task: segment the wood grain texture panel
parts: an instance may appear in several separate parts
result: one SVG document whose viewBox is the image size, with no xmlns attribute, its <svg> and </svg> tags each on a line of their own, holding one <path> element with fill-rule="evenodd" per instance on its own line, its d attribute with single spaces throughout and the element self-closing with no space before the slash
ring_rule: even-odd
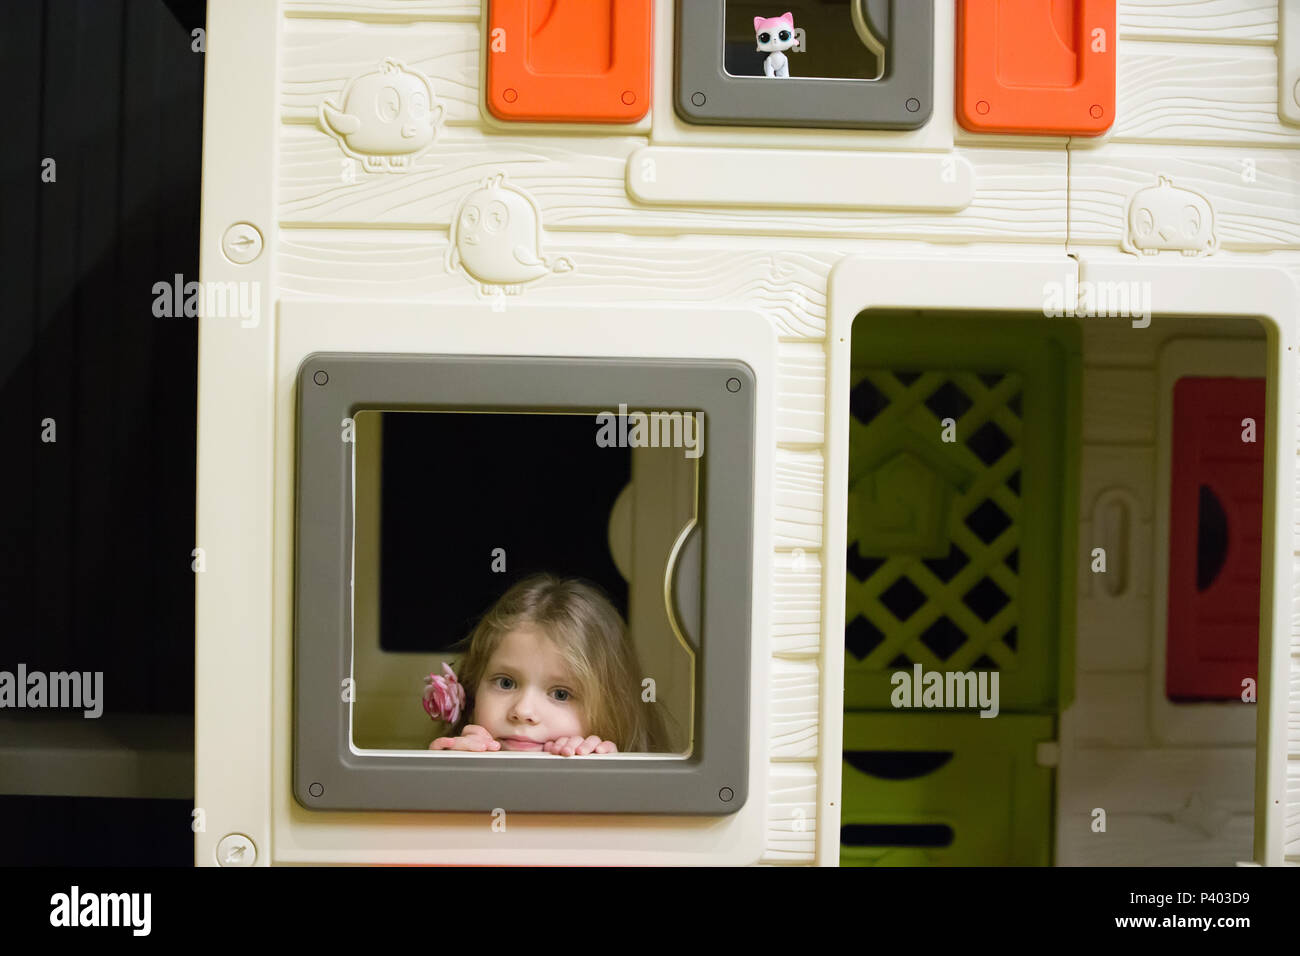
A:
<svg viewBox="0 0 1300 956">
<path fill-rule="evenodd" d="M 1291 660 L 1288 695 L 1289 701 L 1287 723 L 1288 753 L 1293 757 L 1300 757 L 1300 658 L 1293 656 Z"/>
<path fill-rule="evenodd" d="M 444 23 L 394 24 L 359 23 L 351 20 L 287 20 L 281 43 L 280 115 L 283 122 L 317 125 L 320 103 L 328 99 L 337 107 L 343 106 L 341 95 L 352 78 L 375 71 L 385 58 L 393 58 L 430 78 L 436 100 L 443 105 L 445 125 L 478 124 L 481 120 L 479 104 L 479 67 L 480 33 L 477 23 Z"/>
<path fill-rule="evenodd" d="M 1249 813 L 1231 816 L 1217 835 L 1212 837 L 1162 816 L 1140 814 L 1108 813 L 1106 833 L 1091 832 L 1091 814 L 1071 814 L 1063 819 L 1059 828 L 1061 835 L 1057 864 L 1069 866 L 1230 866 L 1253 859 L 1253 817 Z"/>
<path fill-rule="evenodd" d="M 480 0 L 282 0 L 281 9 L 287 17 L 317 17 L 400 22 L 426 19 L 479 21 L 481 14 Z"/>
<path fill-rule="evenodd" d="M 657 238 L 621 237 L 615 242 L 562 235 L 563 244 L 547 241 L 546 255 L 562 254 L 574 261 L 575 271 L 551 276 L 527 287 L 518 304 L 679 303 L 696 307 L 751 308 L 768 316 L 780 337 L 791 340 L 824 337 L 826 324 L 826 278 L 841 254 L 836 252 L 771 252 L 665 242 Z M 420 230 L 282 229 L 277 262 L 280 286 L 286 297 L 317 299 L 476 301 L 474 287 L 462 272 L 448 273 L 444 266 L 447 242 L 445 233 Z"/>
<path fill-rule="evenodd" d="M 1284 835 L 1287 857 L 1300 863 L 1300 762 L 1293 758 L 1288 764 L 1286 785 L 1287 805 L 1285 816 Z"/>
<path fill-rule="evenodd" d="M 792 759 L 811 760 L 817 758 L 820 697 L 820 670 L 816 662 L 775 658 L 771 661 L 769 729 L 770 738 L 770 756 L 774 759 Z"/>
<path fill-rule="evenodd" d="M 1296 598 L 1294 605 L 1291 624 L 1290 641 L 1291 652 L 1294 657 L 1300 656 L 1300 598 Z M 1293 595 L 1300 595 L 1300 557 L 1293 565 L 1291 584 Z"/>
<path fill-rule="evenodd" d="M 1181 810 L 1194 793 L 1208 804 L 1235 813 L 1253 813 L 1255 748 L 1251 747 L 1218 748 L 1102 749 L 1073 749 L 1062 762 L 1058 781 L 1062 813 L 1085 813 L 1102 806 L 1110 813 L 1172 814 Z"/>
<path fill-rule="evenodd" d="M 809 863 L 815 860 L 815 847 L 818 779 L 815 766 L 810 763 L 773 762 L 769 764 L 766 842 L 761 861 L 767 863 Z"/>
<path fill-rule="evenodd" d="M 1148 594 L 1111 600 L 1080 594 L 1079 601 L 1077 649 L 1077 667 L 1095 670 L 1145 667 L 1151 652 L 1152 595 Z M 1150 555 L 1146 558 L 1147 578 L 1149 582 Z M 1089 557 L 1087 550 L 1081 556 L 1081 561 Z"/>
<path fill-rule="evenodd" d="M 1156 378 L 1154 370 L 1087 367 L 1083 371 L 1083 439 L 1084 443 L 1154 445 L 1156 436 Z"/>
<path fill-rule="evenodd" d="M 822 344 L 814 342 L 788 342 L 778 345 L 777 364 L 777 439 L 780 443 L 804 445 L 822 445 L 825 439 L 826 355 Z"/>
<path fill-rule="evenodd" d="M 1076 676 L 1076 689 L 1071 726 L 1075 745 L 1081 748 L 1096 747 L 1145 747 L 1150 741 L 1147 726 L 1148 677 L 1145 671 L 1105 673 L 1083 671 Z"/>
<path fill-rule="evenodd" d="M 782 448 L 777 450 L 775 461 L 775 541 L 778 548 L 820 549 L 822 535 L 824 480 L 824 460 L 821 451 L 800 451 Z"/>
<path fill-rule="evenodd" d="M 848 238 L 931 238 L 944 243 L 988 239 L 1027 243 L 1061 243 L 1065 240 L 1066 164 L 1063 151 L 992 149 L 960 150 L 975 168 L 976 194 L 970 206 L 958 213 L 899 213 L 825 210 L 774 215 L 770 209 L 641 206 L 628 197 L 625 180 L 627 158 L 644 138 L 588 135 L 497 135 L 466 127 L 446 128 L 437 144 L 414 161 L 408 173 L 368 173 L 358 167 L 354 182 L 345 181 L 340 160 L 345 157 L 336 141 L 319 129 L 303 124 L 283 125 L 279 153 L 280 221 L 286 225 L 381 226 L 408 228 L 447 228 L 460 200 L 489 174 L 500 172 L 537 199 L 546 229 L 666 234 L 796 235 Z"/>
<path fill-rule="evenodd" d="M 799 657 L 816 656 L 820 651 L 821 607 L 823 569 L 820 552 L 802 549 L 798 551 L 775 552 L 773 559 L 772 649 L 776 656 Z M 782 448 L 777 456 L 790 453 Z"/>
<path fill-rule="evenodd" d="M 1118 28 L 1121 38 L 1271 44 L 1278 38 L 1278 0 L 1121 0 L 1118 7 Z"/>
<path fill-rule="evenodd" d="M 1084 345 L 1085 368 L 1126 368 L 1149 371 L 1157 367 L 1162 349 L 1171 338 L 1264 339 L 1263 327 L 1256 321 L 1248 318 L 1197 317 L 1185 316 L 1169 317 L 1161 315 L 1157 301 L 1152 304 L 1152 325 L 1146 329 L 1133 329 L 1128 319 L 1089 318 L 1080 324 Z M 1089 248 L 1082 250 L 1090 262 L 1106 259 L 1127 264 L 1137 261 L 1134 257 L 1123 253 L 1116 244 L 1114 250 Z M 1263 260 L 1254 255 L 1225 255 L 1222 261 L 1237 265 L 1257 264 Z M 1153 420 L 1156 406 L 1151 398 Z"/>
<path fill-rule="evenodd" d="M 1300 145 L 1300 129 L 1282 124 L 1278 114 L 1278 59 L 1273 46 L 1206 46 L 1189 48 L 1186 44 L 1125 43 L 1118 47 L 1116 121 L 1109 138 L 1109 142 L 1160 142 L 1178 145 L 1215 144 L 1236 147 L 1277 146 L 1295 148 Z M 1086 140 L 1072 143 L 1076 151 L 1087 151 Z"/>
<path fill-rule="evenodd" d="M 1161 175 L 1170 178 L 1174 186 L 1195 191 L 1208 199 L 1215 213 L 1215 231 L 1224 250 L 1254 251 L 1300 248 L 1300 191 L 1294 185 L 1300 178 L 1300 151 L 1270 149 L 1253 151 L 1212 149 L 1196 147 L 1158 147 L 1111 145 L 1097 150 L 1071 152 L 1071 243 L 1119 246 L 1126 228 L 1129 201 L 1138 190 L 1157 185 Z M 1176 252 L 1161 252 L 1162 262 L 1183 258 Z M 1247 160 L 1253 162 L 1253 181 L 1249 180 Z"/>
</svg>

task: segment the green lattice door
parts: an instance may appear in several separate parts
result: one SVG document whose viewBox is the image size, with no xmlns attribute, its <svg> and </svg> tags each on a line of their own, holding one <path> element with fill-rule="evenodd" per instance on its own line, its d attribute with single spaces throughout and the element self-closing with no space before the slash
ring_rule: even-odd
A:
<svg viewBox="0 0 1300 956">
<path fill-rule="evenodd" d="M 885 316 L 868 312 L 855 321 L 852 358 L 845 634 L 845 710 L 868 737 L 872 726 L 894 726 L 860 719 L 873 713 L 940 715 L 935 711 L 893 710 L 891 675 L 920 663 L 924 671 L 998 671 L 1001 714 L 1055 716 L 1069 696 L 1074 622 L 1073 584 L 1077 517 L 1079 350 L 1076 325 L 1039 319 Z M 979 766 L 982 740 L 989 760 L 1021 746 L 1024 726 L 1053 727 L 1052 723 L 983 719 L 971 711 L 945 714 L 934 727 L 950 727 L 968 765 Z M 865 820 L 877 809 L 894 822 L 944 804 L 927 799 L 925 778 L 903 787 L 873 787 L 846 764 L 845 805 L 853 804 Z M 999 788 L 1013 787 L 1005 774 L 990 774 L 987 792 L 972 793 L 960 816 L 963 828 L 978 826 L 982 809 L 1006 806 Z M 1037 835 L 1016 835 L 1025 846 L 1050 835 L 1050 805 L 1019 815 Z M 1050 780 L 1027 790 L 1050 798 Z M 890 793 L 900 794 L 904 806 L 888 802 Z M 853 745 L 873 749 L 869 739 Z"/>
<path fill-rule="evenodd" d="M 1002 710 L 1022 712 L 1055 711 L 1060 697 L 1061 638 L 1073 632 L 1072 586 L 1077 440 L 1077 354 L 1068 349 L 1074 328 L 1049 321 L 873 320 L 868 312 L 855 326 L 852 373 L 846 593 L 845 707 L 849 710 L 889 709 L 890 674 L 919 662 L 927 670 L 999 669 Z"/>
</svg>

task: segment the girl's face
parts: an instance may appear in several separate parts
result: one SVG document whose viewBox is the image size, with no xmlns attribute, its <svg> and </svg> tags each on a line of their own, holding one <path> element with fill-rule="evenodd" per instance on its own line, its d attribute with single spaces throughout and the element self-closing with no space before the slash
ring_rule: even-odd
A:
<svg viewBox="0 0 1300 956">
<path fill-rule="evenodd" d="M 582 702 L 578 701 L 574 684 L 561 654 L 551 641 L 534 629 L 522 628 L 510 632 L 502 639 L 492 657 L 476 690 L 472 722 L 482 726 L 501 743 L 503 751 L 541 751 L 546 742 L 565 736 L 586 736 Z"/>
</svg>

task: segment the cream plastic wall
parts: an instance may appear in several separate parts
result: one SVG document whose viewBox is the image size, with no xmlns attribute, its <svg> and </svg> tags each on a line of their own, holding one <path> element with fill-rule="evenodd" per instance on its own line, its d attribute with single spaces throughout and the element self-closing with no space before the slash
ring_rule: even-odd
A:
<svg viewBox="0 0 1300 956">
<path fill-rule="evenodd" d="M 1063 716 L 1058 862 L 1175 865 L 1300 856 L 1300 695 L 1300 645 L 1294 623 L 1276 632 L 1272 702 L 1261 701 L 1257 724 L 1215 705 L 1169 705 L 1158 687 L 1164 652 L 1164 522 L 1168 506 L 1168 419 L 1162 408 L 1173 369 L 1201 372 L 1210 367 L 1262 374 L 1265 341 L 1235 323 L 1180 329 L 1176 343 L 1160 336 L 1113 335 L 1085 326 L 1084 498 L 1110 488 L 1133 494 L 1151 520 L 1157 558 L 1148 568 L 1152 590 L 1125 613 L 1109 615 L 1081 591 L 1075 707 Z M 1244 265 L 1272 265 L 1300 277 L 1300 127 L 1293 125 L 1297 103 L 1293 81 L 1279 98 L 1279 84 L 1294 71 L 1281 36 L 1300 19 L 1300 2 L 1119 3 L 1116 122 L 1104 137 L 1070 141 L 1069 249 L 1086 275 L 1174 260 L 1199 272 Z M 1214 251 L 1205 257 L 1137 256 L 1123 252 L 1131 198 L 1163 180 L 1182 198 L 1209 203 L 1216 234 Z M 1095 806 L 1111 807 L 1112 833 L 1142 834 L 1141 840 L 1094 841 L 1076 825 Z M 1275 544 L 1288 539 L 1288 525 L 1274 524 Z M 1157 467 L 1136 474 L 1133 466 L 1150 456 Z M 1289 435 L 1296 418 L 1288 411 L 1279 434 Z M 1271 846 L 1261 847 L 1261 821 L 1272 836 Z M 1259 785 L 1267 779 L 1270 799 L 1262 800 Z M 1277 581 L 1284 586 L 1286 565 L 1279 563 Z M 1261 685 L 1265 644 L 1261 633 Z M 1225 303 L 1224 314 L 1242 312 Z M 1289 691 L 1289 719 L 1282 712 Z"/>
<path fill-rule="evenodd" d="M 645 120 L 621 128 L 499 123 L 483 109 L 484 9 L 472 0 L 210 0 L 208 29 L 201 268 L 203 282 L 257 282 L 262 310 L 257 323 L 206 317 L 200 326 L 198 536 L 207 567 L 197 578 L 196 743 L 197 864 L 235 862 L 244 863 L 757 863 L 834 865 L 838 859 L 843 648 L 847 323 L 868 306 L 1042 308 L 1042 283 L 1065 277 L 1151 281 L 1159 308 L 1189 316 L 1180 337 L 1224 337 L 1223 314 L 1264 317 L 1229 329 L 1270 373 L 1269 437 L 1282 443 L 1268 470 L 1278 488 L 1295 489 L 1296 418 L 1294 343 L 1300 247 L 1300 130 L 1279 119 L 1279 4 L 1270 0 L 1124 0 L 1119 6 L 1117 124 L 1099 141 L 966 134 L 953 121 L 954 7 L 936 2 L 933 118 L 909 133 L 689 126 L 673 111 L 673 0 L 655 0 L 654 105 Z M 742 357 L 761 381 L 756 497 L 749 803 L 731 818 L 511 816 L 506 834 L 492 833 L 487 814 L 310 813 L 291 798 L 293 375 L 303 355 L 326 350 L 508 354 Z M 1300 642 L 1296 642 L 1294 492 L 1280 492 L 1273 539 L 1272 616 L 1261 619 L 1262 671 L 1256 747 L 1206 745 L 1188 760 L 1169 753 L 1150 731 L 1149 658 L 1085 647 L 1091 613 L 1081 589 L 1075 706 L 1061 717 L 1056 862 L 1185 862 L 1205 860 L 1200 835 L 1174 832 L 1148 860 L 1082 843 L 1073 830 L 1097 798 L 1115 802 L 1139 829 L 1178 811 L 1193 792 L 1229 815 L 1213 845 L 1224 861 L 1300 859 Z M 321 106 L 388 57 L 429 78 L 442 113 L 439 137 L 403 171 L 370 172 L 321 126 Z M 449 255 L 457 206 L 490 175 L 503 175 L 540 213 L 543 256 L 572 263 L 506 297 L 477 281 Z M 1084 490 L 1118 484 L 1105 465 L 1125 443 L 1157 457 L 1156 414 L 1136 439 L 1088 411 L 1114 390 L 1153 405 L 1161 342 L 1089 330 L 1085 321 Z M 1208 258 L 1125 254 L 1129 199 L 1164 176 L 1210 203 L 1220 242 Z M 1112 761 L 1172 760 L 1168 792 L 1104 788 L 1094 767 Z M 1257 777 L 1212 792 L 1199 783 L 1254 766 Z M 1155 483 L 1134 477 L 1129 492 L 1155 516 Z M 1150 648 L 1151 627 L 1134 638 Z"/>
</svg>

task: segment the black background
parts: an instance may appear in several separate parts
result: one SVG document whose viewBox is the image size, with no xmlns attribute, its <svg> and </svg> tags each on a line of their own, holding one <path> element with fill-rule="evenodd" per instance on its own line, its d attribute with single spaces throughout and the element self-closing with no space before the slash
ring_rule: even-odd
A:
<svg viewBox="0 0 1300 956">
<path fill-rule="evenodd" d="M 0 669 L 103 671 L 105 711 L 190 720 L 194 705 L 193 640 L 197 319 L 153 317 L 154 282 L 198 279 L 204 53 L 191 51 L 193 29 L 205 26 L 204 0 L 6 0 L 0 4 L 0 88 L 5 91 L 5 140 L 0 152 L 0 260 L 3 277 L 0 362 Z M 51 864 L 192 863 L 189 801 L 0 796 L 0 863 Z M 45 184 L 40 177 L 45 156 L 57 161 L 57 182 Z M 41 422 L 56 420 L 57 443 L 41 442 Z"/>
<path fill-rule="evenodd" d="M 630 478 L 630 448 L 599 448 L 595 415 L 384 413 L 381 539 L 381 647 L 386 651 L 438 651 L 467 636 L 477 619 L 517 580 L 535 572 L 582 577 L 600 586 L 626 621 L 628 590 L 608 551 L 608 524 L 613 503 Z M 505 573 L 492 571 L 492 551 L 505 550 Z"/>
</svg>

